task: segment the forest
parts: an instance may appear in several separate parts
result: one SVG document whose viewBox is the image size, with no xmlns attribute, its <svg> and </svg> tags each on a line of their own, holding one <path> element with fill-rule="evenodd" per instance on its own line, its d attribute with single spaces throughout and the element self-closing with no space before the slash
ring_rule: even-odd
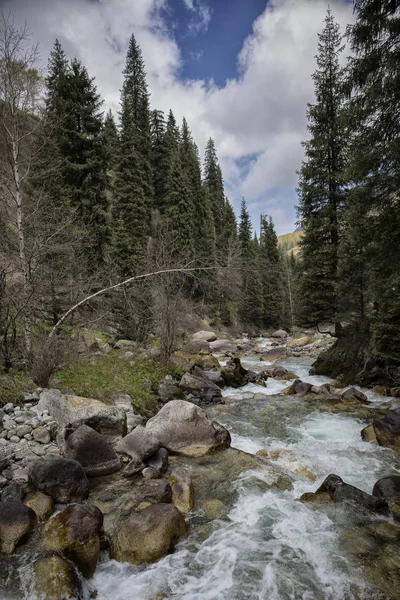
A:
<svg viewBox="0 0 400 600">
<path fill-rule="evenodd" d="M 319 40 L 314 74 L 315 102 L 307 107 L 309 137 L 304 143 L 304 162 L 299 166 L 298 217 L 302 232 L 299 253 L 279 248 L 272 218 L 262 214 L 257 235 L 244 198 L 238 219 L 224 191 L 224 181 L 214 141 L 210 137 L 202 161 L 188 122 L 177 123 L 172 108 L 167 115 L 151 106 L 144 61 L 140 47 L 132 33 L 127 52 L 118 115 L 105 111 L 94 80 L 80 60 L 68 58 L 56 39 L 44 78 L 38 71 L 38 47 L 31 44 L 28 27 L 16 27 L 12 15 L 2 15 L 0 26 L 0 196 L 0 346 L 3 370 L 42 369 L 46 362 L 51 374 L 62 364 L 73 332 L 85 327 L 114 331 L 124 338 L 145 342 L 151 335 L 159 340 L 160 357 L 167 362 L 192 315 L 208 318 L 211 325 L 258 333 L 281 327 L 293 332 L 295 327 L 317 328 L 324 323 L 333 324 L 338 341 L 331 356 L 318 369 L 366 371 L 366 363 L 382 370 L 396 382 L 400 343 L 400 262 L 398 236 L 400 221 L 399 190 L 400 127 L 399 10 L 396 0 L 359 0 L 355 2 L 356 22 L 342 33 L 329 8 Z"/>
</svg>

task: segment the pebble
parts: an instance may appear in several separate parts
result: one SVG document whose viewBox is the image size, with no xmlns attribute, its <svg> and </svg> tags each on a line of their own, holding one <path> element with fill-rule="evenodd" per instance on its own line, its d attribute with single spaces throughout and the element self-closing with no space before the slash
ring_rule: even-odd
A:
<svg viewBox="0 0 400 600">
<path fill-rule="evenodd" d="M 12 437 L 18 437 L 17 434 L 17 430 L 15 429 L 9 429 L 7 433 L 7 439 L 10 440 L 11 440 Z M 18 439 L 19 441 L 19 438 Z"/>
<path fill-rule="evenodd" d="M 8 444 L 7 440 L 3 437 L 1 438 L 0 436 L 0 446 L 6 446 Z M 2 433 L 4 433 L 3 431 Z"/>
<path fill-rule="evenodd" d="M 34 429 L 32 433 L 33 437 L 34 440 L 42 444 L 48 444 L 51 440 L 49 431 L 44 427 L 39 427 L 35 429 Z"/>
<path fill-rule="evenodd" d="M 24 438 L 28 441 L 32 441 L 33 440 L 33 436 L 29 433 L 30 434 L 25 434 Z"/>
<path fill-rule="evenodd" d="M 7 430 L 3 430 L 5 431 L 0 432 L 0 441 L 4 440 L 5 441 L 7 437 Z"/>
<path fill-rule="evenodd" d="M 13 411 L 14 409 L 14 405 L 11 403 L 7 403 L 3 408 L 3 410 L 7 413 L 9 413 Z"/>
<path fill-rule="evenodd" d="M 33 447 L 32 450 L 33 453 L 38 456 L 44 456 L 46 453 L 45 449 L 43 447 L 37 446 L 39 447 Z"/>
<path fill-rule="evenodd" d="M 8 481 L 4 476 L 0 475 L 0 489 L 2 489 L 6 485 Z"/>
<path fill-rule="evenodd" d="M 18 416 L 15 418 L 15 422 L 18 424 L 21 424 L 25 423 L 26 419 L 26 417 L 24 416 Z"/>
<path fill-rule="evenodd" d="M 20 439 L 17 435 L 13 435 L 10 439 L 10 441 L 14 443 L 19 443 L 20 441 Z"/>
</svg>

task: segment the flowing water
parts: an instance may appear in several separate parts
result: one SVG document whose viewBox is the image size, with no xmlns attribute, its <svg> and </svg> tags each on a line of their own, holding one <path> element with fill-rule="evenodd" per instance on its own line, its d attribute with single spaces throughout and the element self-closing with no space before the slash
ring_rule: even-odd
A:
<svg viewBox="0 0 400 600">
<path fill-rule="evenodd" d="M 329 473 L 336 473 L 346 481 L 370 493 L 376 480 L 387 474 L 399 472 L 392 452 L 363 442 L 359 434 L 366 422 L 350 416 L 314 410 L 300 399 L 278 395 L 288 382 L 269 381 L 266 388 L 252 384 L 238 390 L 224 389 L 225 405 L 214 407 L 207 413 L 230 429 L 233 446 L 252 454 L 261 449 L 275 450 L 273 464 L 292 480 L 292 490 L 283 490 L 269 485 L 268 476 L 263 469 L 243 473 L 233 485 L 237 493 L 233 502 L 226 501 L 230 508 L 227 517 L 204 525 L 204 515 L 199 511 L 191 516 L 191 534 L 178 545 L 175 552 L 146 569 L 107 560 L 98 566 L 92 585 L 98 590 L 97 600 L 269 600 L 369 600 L 385 597 L 364 581 L 360 565 L 347 554 L 341 543 L 341 532 L 356 525 L 346 509 L 328 505 L 320 508 L 297 501 L 302 492 L 315 491 Z M 330 381 L 322 377 L 310 377 L 308 373 L 311 360 L 289 359 L 280 363 L 303 379 L 317 385 Z M 242 361 L 246 367 L 260 370 L 268 366 L 256 357 L 247 357 Z M 378 405 L 388 401 L 370 393 L 371 405 Z"/>
</svg>

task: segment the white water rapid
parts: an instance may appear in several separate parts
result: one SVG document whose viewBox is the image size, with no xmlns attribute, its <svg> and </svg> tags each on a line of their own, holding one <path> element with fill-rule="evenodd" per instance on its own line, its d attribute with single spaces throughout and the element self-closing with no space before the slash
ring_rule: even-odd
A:
<svg viewBox="0 0 400 600">
<path fill-rule="evenodd" d="M 234 483 L 238 496 L 227 517 L 205 525 L 201 511 L 190 517 L 190 535 L 182 540 L 173 554 L 146 568 L 106 561 L 98 566 L 92 585 L 98 590 L 97 600 L 370 600 L 385 598 L 363 579 L 359 563 L 346 554 L 340 540 L 341 532 L 352 526 L 346 511 L 337 505 L 319 508 L 297 501 L 302 492 L 315 491 L 329 473 L 336 473 L 346 481 L 370 493 L 376 480 L 387 474 L 396 473 L 396 464 L 391 451 L 362 442 L 360 432 L 367 422 L 350 416 L 314 410 L 299 399 L 278 395 L 288 382 L 268 380 L 267 388 L 251 384 L 244 388 L 224 390 L 226 405 L 214 407 L 207 413 L 230 429 L 232 436 L 232 446 L 253 454 L 262 449 L 275 450 L 273 463 L 292 479 L 292 490 L 269 487 L 268 474 L 262 470 L 246 472 Z M 326 378 L 309 376 L 310 360 L 288 359 L 279 363 L 294 372 L 304 381 L 320 384 L 327 382 Z M 255 357 L 242 360 L 245 367 L 264 369 L 267 365 Z M 378 404 L 388 400 L 369 394 L 372 402 Z"/>
</svg>

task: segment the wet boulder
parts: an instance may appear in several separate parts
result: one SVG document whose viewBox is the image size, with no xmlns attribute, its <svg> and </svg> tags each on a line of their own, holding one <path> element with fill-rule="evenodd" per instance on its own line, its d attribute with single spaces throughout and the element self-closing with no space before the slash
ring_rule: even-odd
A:
<svg viewBox="0 0 400 600">
<path fill-rule="evenodd" d="M 46 521 L 52 514 L 54 510 L 54 503 L 51 497 L 39 491 L 35 491 L 37 492 L 30 493 L 25 500 L 24 504 L 34 510 L 37 517 L 38 521 Z"/>
<path fill-rule="evenodd" d="M 10 481 L 3 489 L 1 495 L 1 502 L 11 502 L 18 501 L 22 502 L 25 496 L 25 492 L 15 481 Z"/>
<path fill-rule="evenodd" d="M 34 487 L 48 495 L 56 502 L 60 503 L 79 502 L 87 498 L 89 493 L 89 483 L 85 472 L 81 464 L 74 460 L 68 458 L 54 457 L 47 456 L 36 460 L 29 467 L 29 475 L 31 483 Z"/>
<path fill-rule="evenodd" d="M 220 387 L 224 387 L 224 382 L 223 378 L 221 374 L 221 370 L 205 370 L 199 365 L 196 363 L 191 366 L 190 370 L 190 374 L 194 376 L 202 379 L 207 382 L 211 382 L 216 385 Z"/>
<path fill-rule="evenodd" d="M 120 518 L 111 541 L 111 557 L 119 561 L 137 564 L 155 562 L 164 556 L 173 549 L 177 541 L 187 533 L 188 527 L 181 512 L 171 504 L 157 504 L 148 507 L 138 514 L 131 514 Z"/>
<path fill-rule="evenodd" d="M 344 400 L 355 400 L 364 404 L 368 404 L 368 399 L 366 395 L 355 387 L 350 387 L 342 392 L 340 397 Z"/>
<path fill-rule="evenodd" d="M 17 545 L 25 540 L 29 535 L 33 529 L 36 521 L 36 516 L 34 511 L 20 501 L 15 501 L 11 502 L 0 502 L 0 554 L 9 555 L 13 553 Z"/>
<path fill-rule="evenodd" d="M 99 433 L 86 425 L 70 426 L 61 430 L 57 438 L 57 442 L 65 457 L 73 459 L 80 463 L 85 470 L 87 476 L 96 476 L 107 475 L 118 471 L 121 467 L 120 460 L 115 452 Z"/>
<path fill-rule="evenodd" d="M 249 371 L 243 367 L 239 358 L 235 357 L 230 359 L 225 366 L 221 371 L 221 375 L 224 381 L 225 385 L 236 388 L 241 387 L 253 381 L 257 378 L 257 375 L 251 371 Z"/>
<path fill-rule="evenodd" d="M 373 496 L 377 496 L 384 499 L 388 504 L 400 504 L 400 475 L 391 475 L 382 478 L 378 480 L 375 484 L 372 492 Z"/>
<path fill-rule="evenodd" d="M 74 563 L 85 577 L 89 578 L 93 576 L 100 553 L 100 540 L 99 536 L 103 523 L 103 516 L 99 508 L 91 504 L 73 504 L 59 512 L 46 523 L 41 536 L 41 548 L 45 551 L 50 551 L 60 553 Z"/>
<path fill-rule="evenodd" d="M 81 579 L 73 563 L 55 553 L 46 553 L 34 562 L 30 596 L 29 597 L 39 598 L 42 600 L 84 600 L 85 596 Z"/>
<path fill-rule="evenodd" d="M 146 468 L 146 464 L 141 460 L 139 456 L 134 456 L 126 467 L 123 472 L 123 476 L 126 477 L 132 477 L 141 472 Z"/>
<path fill-rule="evenodd" d="M 220 387 L 205 377 L 199 377 L 189 373 L 185 373 L 182 377 L 179 386 L 185 394 L 189 394 L 190 396 L 199 400 L 199 402 L 206 404 L 218 402 L 222 396 Z"/>
<path fill-rule="evenodd" d="M 260 358 L 261 361 L 268 362 L 273 362 L 277 360 L 278 360 L 286 355 L 286 348 L 282 346 L 277 346 L 279 347 L 272 348 L 263 352 L 262 356 Z"/>
<path fill-rule="evenodd" d="M 121 440 L 120 440 L 116 446 L 116 450 L 121 453 L 126 454 L 134 459 L 138 458 L 143 461 L 155 455 L 160 448 L 160 442 L 157 437 L 148 428 L 148 426 L 144 427 L 139 425 L 130 433 Z"/>
<path fill-rule="evenodd" d="M 363 441 L 368 442 L 374 445 L 379 445 L 375 432 L 373 425 L 369 425 L 367 426 L 361 430 L 361 437 Z"/>
<path fill-rule="evenodd" d="M 284 393 L 288 395 L 298 395 L 303 396 L 309 393 L 311 393 L 312 388 L 313 388 L 312 384 L 303 382 L 301 380 L 297 379 L 287 388 L 286 387 Z"/>
<path fill-rule="evenodd" d="M 400 408 L 390 411 L 387 415 L 381 419 L 374 419 L 373 424 L 374 430 L 379 444 L 382 446 L 386 446 L 395 450 L 398 454 L 400 451 Z"/>
<path fill-rule="evenodd" d="M 169 477 L 169 481 L 172 489 L 172 503 L 184 514 L 188 514 L 194 507 L 195 503 L 194 488 L 192 480 L 189 474 L 181 468 L 178 468 L 173 470 Z"/>
<path fill-rule="evenodd" d="M 160 445 L 171 452 L 189 456 L 201 456 L 219 448 L 230 446 L 230 434 L 224 427 L 215 422 L 210 421 L 202 409 L 189 402 L 181 400 L 175 400 L 168 403 L 159 411 L 157 415 L 149 420 L 146 426 L 146 431 L 150 433 L 158 440 Z"/>
<path fill-rule="evenodd" d="M 162 474 L 166 472 L 168 468 L 168 451 L 164 448 L 160 448 L 158 452 L 153 456 L 151 458 L 146 460 L 146 466 L 153 468 Z"/>
<path fill-rule="evenodd" d="M 43 390 L 40 396 L 40 400 L 37 406 L 38 409 L 43 410 L 47 409 L 59 427 L 65 427 L 74 423 L 85 424 L 94 429 L 111 443 L 123 436 L 126 432 L 126 415 L 124 410 L 115 406 L 105 404 L 96 399 L 79 397 L 74 395 L 64 395 L 58 390 L 53 389 Z"/>
<path fill-rule="evenodd" d="M 327 492 L 336 503 L 340 503 L 344 502 L 363 507 L 375 512 L 387 514 L 388 510 L 388 503 L 382 498 L 368 494 L 357 488 L 344 482 L 338 475 L 330 474 L 327 477 L 315 493 L 318 494 Z"/>
</svg>

